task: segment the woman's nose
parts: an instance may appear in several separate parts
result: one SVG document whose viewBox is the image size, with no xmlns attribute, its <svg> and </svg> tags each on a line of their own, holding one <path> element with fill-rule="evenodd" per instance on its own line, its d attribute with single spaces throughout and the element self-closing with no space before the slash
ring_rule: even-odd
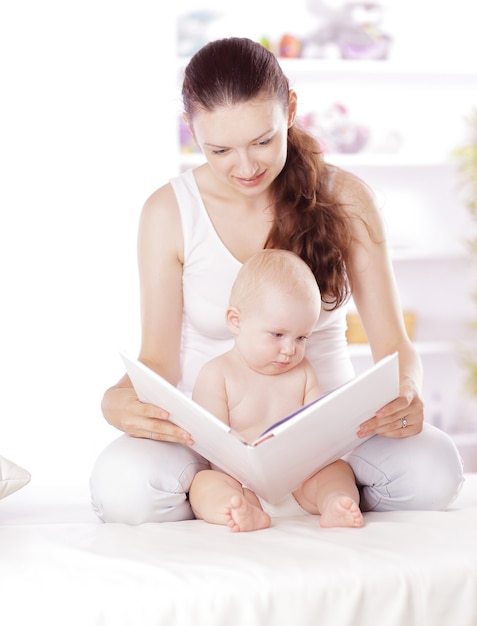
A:
<svg viewBox="0 0 477 626">
<path fill-rule="evenodd" d="M 259 169 L 259 165 L 251 159 L 247 153 L 245 153 L 240 155 L 239 168 L 239 174 L 241 178 L 247 179 L 251 179 L 258 173 Z"/>
</svg>

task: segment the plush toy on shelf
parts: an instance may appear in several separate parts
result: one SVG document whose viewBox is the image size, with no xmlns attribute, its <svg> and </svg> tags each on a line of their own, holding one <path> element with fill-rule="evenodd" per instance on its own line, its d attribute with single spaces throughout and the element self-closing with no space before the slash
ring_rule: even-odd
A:
<svg viewBox="0 0 477 626">
<path fill-rule="evenodd" d="M 322 58 L 336 57 L 346 59 L 358 59 L 379 60 L 388 58 L 392 40 L 390 36 L 384 32 L 381 26 L 383 8 L 380 3 L 372 2 L 343 2 L 343 0 L 308 0 L 307 5 L 309 11 L 318 20 L 318 26 L 303 40 L 302 56 Z"/>
<path fill-rule="evenodd" d="M 370 131 L 368 127 L 362 124 L 353 121 L 346 106 L 340 103 L 334 103 L 319 113 L 309 113 L 301 118 L 302 125 L 315 135 L 319 141 L 321 147 L 325 153 L 351 154 L 359 152 L 366 148 L 370 138 Z"/>
<path fill-rule="evenodd" d="M 296 58 L 301 56 L 301 52 L 302 44 L 298 38 L 293 35 L 289 34 L 284 34 L 281 38 L 279 44 L 278 55 L 283 58 Z"/>
<path fill-rule="evenodd" d="M 187 11 L 178 15 L 177 20 L 177 52 L 179 57 L 188 57 L 192 55 L 212 39 L 209 32 L 212 25 L 222 17 L 222 14 L 211 10 L 199 10 Z"/>
</svg>

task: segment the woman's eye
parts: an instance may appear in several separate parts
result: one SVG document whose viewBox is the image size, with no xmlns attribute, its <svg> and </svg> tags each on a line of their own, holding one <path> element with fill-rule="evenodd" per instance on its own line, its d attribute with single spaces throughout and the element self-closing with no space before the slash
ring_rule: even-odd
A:
<svg viewBox="0 0 477 626">
<path fill-rule="evenodd" d="M 225 149 L 213 150 L 212 149 L 212 154 L 217 155 L 221 155 L 226 153 L 227 151 L 227 149 L 223 148 Z"/>
<path fill-rule="evenodd" d="M 265 140 L 259 142 L 259 145 L 264 146 L 269 144 L 272 140 L 272 138 L 269 138 Z"/>
</svg>

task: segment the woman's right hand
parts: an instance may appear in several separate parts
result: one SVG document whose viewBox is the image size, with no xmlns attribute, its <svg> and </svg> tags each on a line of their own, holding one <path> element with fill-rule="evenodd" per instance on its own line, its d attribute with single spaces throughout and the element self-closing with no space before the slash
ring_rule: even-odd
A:
<svg viewBox="0 0 477 626">
<path fill-rule="evenodd" d="M 169 414 L 163 409 L 154 405 L 140 402 L 135 391 L 132 387 L 111 387 L 104 394 L 101 406 L 103 414 L 107 422 L 118 429 L 134 437 L 150 439 L 192 445 L 193 441 L 189 433 L 169 421 Z"/>
</svg>

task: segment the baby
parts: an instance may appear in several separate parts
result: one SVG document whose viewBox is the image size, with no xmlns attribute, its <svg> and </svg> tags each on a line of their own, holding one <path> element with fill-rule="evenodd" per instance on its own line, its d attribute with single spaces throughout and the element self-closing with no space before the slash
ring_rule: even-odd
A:
<svg viewBox="0 0 477 626">
<path fill-rule="evenodd" d="M 321 307 L 321 296 L 315 277 L 307 265 L 292 252 L 268 248 L 252 256 L 242 267 L 233 286 L 226 314 L 227 324 L 234 336 L 234 345 L 231 350 L 208 362 L 199 373 L 193 393 L 193 399 L 249 441 L 253 440 L 271 425 L 321 395 L 314 370 L 305 356 L 306 342 L 317 322 Z M 198 472 L 188 493 L 194 515 L 211 523 L 227 525 L 235 532 L 256 530 L 270 527 L 272 515 L 319 514 L 321 527 L 361 527 L 364 522 L 359 506 L 359 494 L 351 467 L 341 459 L 322 469 L 303 482 L 278 508 L 270 505 L 245 486 L 217 468 Z"/>
</svg>

